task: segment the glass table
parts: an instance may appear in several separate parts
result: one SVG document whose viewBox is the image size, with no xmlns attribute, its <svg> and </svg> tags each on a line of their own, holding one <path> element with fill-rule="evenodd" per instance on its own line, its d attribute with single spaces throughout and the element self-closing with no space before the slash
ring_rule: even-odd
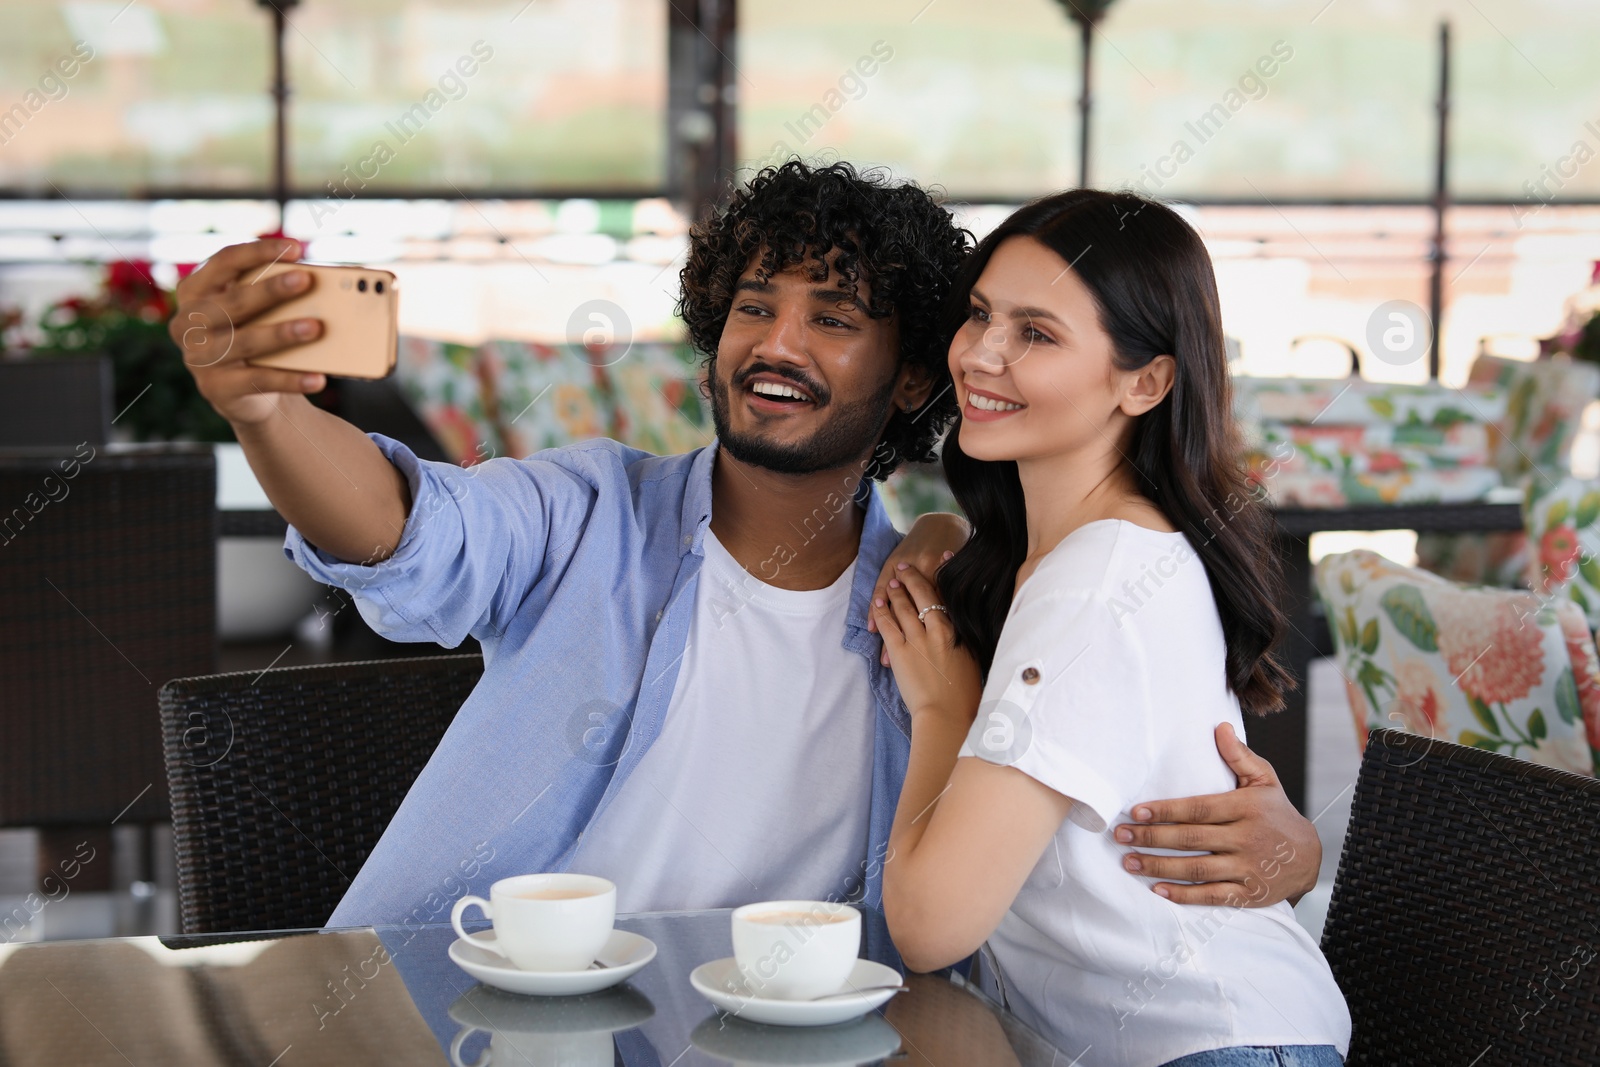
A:
<svg viewBox="0 0 1600 1067">
<path fill-rule="evenodd" d="M 1028 1067 L 1073 1061 L 957 975 L 910 975 L 909 989 L 862 1019 L 821 1028 L 772 1028 L 721 1014 L 689 986 L 688 973 L 702 963 L 731 955 L 728 911 L 622 915 L 616 925 L 654 940 L 659 955 L 625 984 L 600 993 L 570 998 L 520 997 L 479 985 L 446 957 L 455 932 L 448 926 L 430 925 L 0 945 L 0 1062 L 13 1067 L 36 1064 L 296 1067 L 325 1064 L 610 1067 L 683 1067 L 730 1064 L 910 1064 L 927 1067 L 973 1064 Z M 880 913 L 863 911 L 863 956 L 900 968 Z"/>
</svg>

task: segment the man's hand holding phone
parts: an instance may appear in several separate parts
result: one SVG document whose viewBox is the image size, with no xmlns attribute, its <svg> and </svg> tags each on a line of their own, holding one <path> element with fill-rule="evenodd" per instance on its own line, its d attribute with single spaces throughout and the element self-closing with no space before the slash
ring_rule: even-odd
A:
<svg viewBox="0 0 1600 1067">
<path fill-rule="evenodd" d="M 278 415 L 281 400 L 317 392 L 326 387 L 325 375 L 255 366 L 247 362 L 317 338 L 324 327 L 318 319 L 302 318 L 267 324 L 253 321 L 284 303 L 304 295 L 316 282 L 309 270 L 292 270 L 263 277 L 266 268 L 276 263 L 299 260 L 303 250 L 297 240 L 265 239 L 224 248 L 178 285 L 177 309 L 168 327 L 202 395 L 235 428 L 261 423 Z"/>
<path fill-rule="evenodd" d="M 369 285 L 357 292 L 355 276 L 363 272 L 375 278 L 379 273 L 359 269 L 311 267 L 281 269 L 303 255 L 298 241 L 265 239 L 224 248 L 178 286 L 176 311 L 169 328 L 202 395 L 230 423 L 253 471 L 276 509 L 313 544 L 342 561 L 368 563 L 388 557 L 397 546 L 411 506 L 409 484 L 365 432 L 304 399 L 327 385 L 322 369 L 343 374 L 343 352 L 372 354 L 391 364 L 394 350 L 392 285 L 381 295 Z M 335 324 L 314 316 L 268 321 L 286 303 L 312 294 L 331 277 L 339 288 L 350 278 L 350 295 L 321 292 L 336 315 L 358 298 L 362 309 Z M 316 370 L 263 366 L 251 361 L 299 356 L 313 358 Z M 340 350 L 317 355 L 299 347 L 324 336 Z M 329 334 L 342 325 L 345 334 Z"/>
</svg>

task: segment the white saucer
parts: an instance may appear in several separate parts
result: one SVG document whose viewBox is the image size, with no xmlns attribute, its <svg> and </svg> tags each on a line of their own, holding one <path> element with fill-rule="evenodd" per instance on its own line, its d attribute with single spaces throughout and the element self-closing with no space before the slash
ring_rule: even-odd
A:
<svg viewBox="0 0 1600 1067">
<path fill-rule="evenodd" d="M 564 996 L 592 993 L 624 981 L 654 959 L 657 951 L 655 944 L 643 936 L 618 929 L 613 931 L 597 960 L 600 966 L 581 971 L 537 972 L 521 970 L 505 959 L 459 937 L 448 947 L 449 958 L 479 982 L 504 991 L 523 995 Z M 489 941 L 495 935 L 488 933 L 476 936 Z"/>
<path fill-rule="evenodd" d="M 894 995 L 894 989 L 876 989 L 851 996 L 841 995 L 818 1001 L 784 1000 L 752 996 L 732 957 L 704 963 L 690 974 L 690 981 L 694 988 L 717 1007 L 746 1021 L 784 1026 L 824 1026 L 856 1018 L 878 1007 Z M 903 983 L 903 977 L 891 968 L 862 958 L 856 964 L 842 989 L 897 986 Z"/>
</svg>

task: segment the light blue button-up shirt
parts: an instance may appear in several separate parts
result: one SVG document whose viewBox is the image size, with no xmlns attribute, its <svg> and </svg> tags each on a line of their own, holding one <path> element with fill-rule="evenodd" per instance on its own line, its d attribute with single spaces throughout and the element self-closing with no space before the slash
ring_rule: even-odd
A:
<svg viewBox="0 0 1600 1067">
<path fill-rule="evenodd" d="M 400 443 L 373 433 L 372 438 L 409 481 L 413 505 L 395 554 L 373 567 L 340 562 L 311 545 L 291 526 L 284 551 L 315 579 L 350 591 L 361 616 L 378 632 L 396 641 L 433 641 L 454 648 L 469 634 L 482 644 L 486 670 L 330 919 L 329 926 L 446 922 L 452 901 L 468 891 L 486 896 L 491 882 L 514 874 L 565 869 L 579 837 L 622 787 L 662 729 L 690 629 L 710 507 L 714 444 L 682 455 L 657 456 L 604 439 L 546 450 L 523 460 L 495 459 L 469 469 L 420 460 Z M 874 751 L 871 797 L 839 797 L 839 804 L 870 803 L 869 850 L 857 872 L 842 872 L 841 896 L 880 908 L 882 863 L 909 756 L 910 719 L 889 671 L 879 664 L 880 637 L 865 628 L 875 579 L 900 538 L 869 482 L 841 478 L 840 500 L 866 503 L 866 512 L 842 646 L 860 656 L 874 696 Z M 792 545 L 798 552 L 818 524 L 809 520 Z"/>
</svg>

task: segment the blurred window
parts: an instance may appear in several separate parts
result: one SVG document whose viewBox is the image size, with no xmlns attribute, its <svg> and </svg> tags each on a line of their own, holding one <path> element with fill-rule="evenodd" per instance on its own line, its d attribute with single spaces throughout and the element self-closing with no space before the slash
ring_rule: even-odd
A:
<svg viewBox="0 0 1600 1067">
<path fill-rule="evenodd" d="M 267 15 L 250 0 L 7 0 L 0 7 L 0 188 L 41 193 L 136 195 L 153 188 L 219 191 L 262 189 L 268 181 L 272 123 Z"/>
<path fill-rule="evenodd" d="M 791 155 L 889 167 L 896 175 L 942 186 L 958 198 L 1021 199 L 1077 182 L 1078 31 L 1053 0 L 986 0 L 983 4 L 914 0 L 820 0 L 799 4 L 781 0 L 745 0 L 740 4 L 737 64 L 740 161 L 746 168 L 779 162 Z"/>
<path fill-rule="evenodd" d="M 292 185 L 303 192 L 401 190 L 447 196 L 478 190 L 576 190 L 633 194 L 657 192 L 664 184 L 664 132 L 667 84 L 666 5 L 656 0 L 307 0 L 293 11 L 286 41 L 294 90 L 290 111 Z"/>
</svg>

